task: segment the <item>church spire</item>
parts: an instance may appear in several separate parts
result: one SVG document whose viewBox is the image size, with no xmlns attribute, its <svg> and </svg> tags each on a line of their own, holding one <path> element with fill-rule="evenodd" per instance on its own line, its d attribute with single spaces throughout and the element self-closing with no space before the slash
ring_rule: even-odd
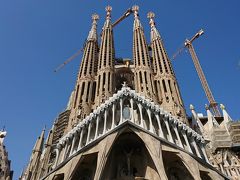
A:
<svg viewBox="0 0 240 180">
<path fill-rule="evenodd" d="M 154 19 L 155 15 L 153 12 L 149 12 L 147 15 L 147 17 L 150 19 L 149 23 L 151 28 L 151 41 L 153 41 L 157 39 L 157 38 L 161 38 L 159 33 L 157 29 L 156 28 Z"/>
<path fill-rule="evenodd" d="M 81 120 L 87 115 L 91 112 L 92 108 L 91 106 L 93 101 L 94 101 L 95 95 L 95 89 L 96 83 L 94 82 L 94 78 L 96 74 L 97 69 L 96 68 L 97 64 L 98 52 L 98 47 L 97 26 L 97 21 L 100 17 L 96 14 L 92 14 L 92 26 L 85 44 L 84 51 L 78 76 L 73 96 L 72 101 L 72 109 L 70 117 L 73 121 L 69 123 L 70 129 L 77 123 L 77 119 Z"/>
<path fill-rule="evenodd" d="M 3 145 L 4 138 L 6 137 L 7 132 L 4 130 L 0 130 L 0 145 Z"/>
<path fill-rule="evenodd" d="M 36 179 L 36 177 L 38 174 L 38 169 L 40 164 L 40 160 L 43 148 L 44 143 L 45 129 L 46 128 L 44 128 L 41 133 L 41 134 L 36 141 L 35 145 L 34 146 L 30 160 L 30 161 L 25 172 L 27 172 L 24 174 L 27 174 L 27 178 L 26 176 L 25 179 Z"/>
<path fill-rule="evenodd" d="M 38 171 L 37 179 L 41 179 L 39 178 L 42 177 L 46 174 L 47 174 L 47 171 L 49 167 L 49 165 L 50 157 L 52 153 L 51 154 L 51 150 L 53 146 L 53 135 L 54 125 L 53 125 L 49 132 L 44 145 L 45 146 L 41 155 L 41 162 L 39 166 L 40 168 L 41 166 L 39 173 Z"/>
<path fill-rule="evenodd" d="M 153 77 L 152 66 L 148 50 L 148 48 L 146 40 L 143 29 L 141 23 L 139 19 L 139 15 L 138 13 L 139 7 L 135 5 L 135 6 L 132 7 L 132 11 L 134 12 L 134 16 L 133 35 L 133 59 L 135 67 L 135 75 L 134 79 L 135 83 L 135 90 L 139 93 L 140 93 L 154 101 L 156 100 L 156 96 L 155 98 L 156 93 L 153 84 Z"/>
<path fill-rule="evenodd" d="M 111 15 L 112 7 L 111 6 L 107 6 L 105 9 L 107 13 L 106 16 L 106 21 L 105 21 L 103 29 L 110 28 L 110 25 L 112 29 L 111 19 Z"/>
<path fill-rule="evenodd" d="M 139 7 L 135 5 L 135 6 L 132 7 L 132 11 L 134 12 L 134 23 L 133 30 L 137 29 L 138 28 L 144 29 L 143 28 L 140 21 L 139 16 L 139 12 L 138 14 L 139 8 Z"/>
<path fill-rule="evenodd" d="M 0 179 L 3 180 L 10 180 L 12 179 L 13 171 L 12 172 L 10 168 L 11 162 L 8 158 L 8 153 L 4 144 L 3 145 L 4 137 L 5 139 L 7 133 L 4 129 L 3 127 L 2 131 L 0 128 Z"/>
<path fill-rule="evenodd" d="M 37 152 L 41 152 L 43 148 L 44 141 L 44 137 L 46 128 L 44 126 L 44 128 L 41 133 L 41 134 L 36 141 L 35 145 L 33 149 L 33 153 Z"/>
<path fill-rule="evenodd" d="M 149 12 L 147 15 L 150 21 L 149 22 L 151 29 L 151 44 L 153 63 L 153 70 L 155 75 L 154 84 L 154 85 L 156 89 L 158 100 L 161 106 L 172 114 L 176 116 L 181 117 L 185 119 L 186 115 L 182 100 L 175 75 L 170 61 L 168 57 L 162 40 L 159 32 L 156 28 L 154 19 L 155 15 L 153 12 Z"/>
<path fill-rule="evenodd" d="M 93 22 L 92 23 L 92 27 L 89 33 L 87 40 L 88 41 L 92 40 L 97 41 L 97 22 L 99 19 L 99 15 L 97 14 L 93 14 L 92 17 Z"/>
<path fill-rule="evenodd" d="M 106 15 L 106 19 L 102 30 L 101 43 L 99 52 L 98 67 L 97 78 L 96 95 L 95 106 L 99 105 L 113 95 L 114 91 L 114 67 L 115 53 L 113 36 L 113 32 L 111 20 L 111 15 L 112 7 L 107 5 L 106 10 L 107 14 Z"/>
</svg>

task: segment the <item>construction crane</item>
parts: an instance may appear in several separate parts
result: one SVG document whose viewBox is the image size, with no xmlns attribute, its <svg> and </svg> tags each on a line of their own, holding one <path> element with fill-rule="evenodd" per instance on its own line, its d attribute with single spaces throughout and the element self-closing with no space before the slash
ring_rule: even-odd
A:
<svg viewBox="0 0 240 180">
<path fill-rule="evenodd" d="M 128 9 L 127 10 L 120 18 L 118 18 L 112 25 L 112 27 L 114 27 L 118 24 L 123 20 L 129 16 L 129 15 L 133 13 L 132 9 L 130 8 Z"/>
<path fill-rule="evenodd" d="M 58 66 L 54 71 L 54 72 L 58 72 L 61 69 L 67 64 L 73 60 L 78 56 L 84 51 L 85 43 L 84 44 L 83 48 L 80 49 L 74 54 L 70 57 L 63 63 Z M 123 20 L 129 16 L 129 15 L 133 13 L 132 9 L 130 7 L 125 13 L 112 24 L 112 27 L 114 27 L 118 24 Z"/>
<path fill-rule="evenodd" d="M 177 51 L 178 52 L 174 54 L 173 59 L 174 59 L 186 48 L 187 48 L 191 56 L 196 70 L 200 80 L 205 93 L 209 102 L 209 106 L 212 110 L 215 116 L 219 117 L 221 116 L 220 112 L 218 108 L 218 105 L 214 98 L 209 86 L 207 82 L 207 80 L 204 74 L 195 51 L 193 45 L 192 46 L 193 41 L 201 36 L 204 32 L 202 29 L 194 35 L 190 40 L 188 39 L 185 40 L 184 45 L 184 46 Z"/>
<path fill-rule="evenodd" d="M 57 72 L 61 69 L 67 64 L 73 60 L 79 55 L 83 52 L 84 48 L 83 48 L 81 49 L 80 49 L 74 54 L 70 57 L 63 63 L 58 66 L 54 71 L 55 72 Z"/>
</svg>

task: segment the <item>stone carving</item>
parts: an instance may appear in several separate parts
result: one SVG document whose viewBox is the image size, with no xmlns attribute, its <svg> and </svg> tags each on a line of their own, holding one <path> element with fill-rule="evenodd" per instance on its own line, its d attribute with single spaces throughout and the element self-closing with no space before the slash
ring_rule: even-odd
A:
<svg viewBox="0 0 240 180">
<path fill-rule="evenodd" d="M 123 151 L 126 157 L 127 163 L 127 170 L 125 175 L 130 176 L 131 174 L 131 168 L 130 170 L 131 166 L 130 167 L 131 164 L 131 160 L 130 160 L 133 153 L 133 149 L 130 149 L 129 153 L 125 148 Z"/>
<path fill-rule="evenodd" d="M 97 128 L 97 126 L 88 126 L 89 122 L 90 123 L 96 124 L 97 119 L 106 111 L 112 111 L 112 104 L 123 103 L 124 98 L 131 99 L 131 97 L 136 104 L 137 102 L 139 109 L 140 107 L 144 108 L 151 109 L 151 113 L 155 114 L 155 115 L 159 113 L 163 115 L 166 123 L 170 126 L 177 127 L 178 133 L 184 133 L 185 130 L 190 142 L 193 141 L 201 146 L 205 144 L 205 141 L 203 137 L 178 119 L 167 112 L 154 103 L 142 96 L 140 96 L 132 90 L 125 84 L 120 91 L 115 94 L 106 101 L 99 107 L 87 116 L 86 118 L 79 122 L 79 124 L 70 131 L 63 137 L 60 139 L 59 144 L 61 144 L 62 149 L 67 148 L 67 145 L 74 146 L 70 144 L 73 142 L 73 136 L 76 136 L 76 134 L 82 135 L 81 131 L 83 131 L 88 135 L 90 130 L 96 132 L 99 130 L 91 130 L 91 128 Z M 132 107 L 128 104 L 122 104 L 122 111 L 117 110 L 115 111 L 119 111 L 122 115 L 118 125 L 122 123 L 124 119 L 131 121 L 131 111 Z M 149 126 L 150 129 L 145 129 L 151 132 L 157 132 L 152 130 L 157 128 L 152 127 L 151 117 L 149 120 L 151 123 Z M 143 119 L 138 125 L 146 128 L 146 123 Z M 104 128 L 102 136 L 106 133 L 106 128 L 104 124 Z M 84 142 L 86 143 L 78 147 L 86 146 L 89 142 Z M 169 131 L 170 134 L 177 132 L 171 131 L 173 132 Z M 176 145 L 182 147 L 182 146 L 177 143 Z M 206 157 L 202 157 L 207 161 Z M 97 139 L 94 139 L 90 142 L 92 142 Z M 137 121 L 133 121 L 133 122 L 137 123 Z M 74 154 L 70 154 L 70 156 L 72 155 Z M 139 112 L 142 113 L 142 111 Z"/>
</svg>

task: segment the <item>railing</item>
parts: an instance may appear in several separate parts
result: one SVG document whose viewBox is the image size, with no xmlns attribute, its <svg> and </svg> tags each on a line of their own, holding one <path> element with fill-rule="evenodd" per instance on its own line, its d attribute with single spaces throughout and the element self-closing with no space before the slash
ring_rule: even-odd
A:
<svg viewBox="0 0 240 180">
<path fill-rule="evenodd" d="M 123 87 L 121 90 L 95 110 L 68 133 L 60 139 L 56 147 L 56 157 L 53 169 L 72 156 L 73 156 L 83 148 L 89 144 L 93 143 L 108 132 L 115 129 L 124 122 L 128 121 L 150 133 L 156 135 L 164 140 L 181 148 L 190 153 L 195 155 L 209 163 L 204 147 L 205 143 L 204 138 L 192 129 L 154 103 L 136 93 L 135 91 L 127 87 Z"/>
</svg>

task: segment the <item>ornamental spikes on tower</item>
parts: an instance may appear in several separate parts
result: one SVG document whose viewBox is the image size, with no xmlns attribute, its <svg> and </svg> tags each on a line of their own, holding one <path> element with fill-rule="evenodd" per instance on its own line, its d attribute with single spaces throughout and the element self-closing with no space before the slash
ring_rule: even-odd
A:
<svg viewBox="0 0 240 180">
<path fill-rule="evenodd" d="M 158 92 L 157 97 L 160 104 L 164 109 L 172 114 L 172 115 L 184 118 L 185 120 L 186 116 L 186 115 L 183 103 L 178 86 L 178 85 L 172 66 L 170 61 L 168 57 L 162 40 L 160 34 L 156 28 L 154 20 L 155 15 L 153 12 L 149 12 L 147 16 L 150 20 L 149 25 L 150 23 L 151 29 L 151 45 L 153 61 L 153 68 L 155 76 L 154 79 L 154 85 L 156 89 L 156 92 Z"/>
<path fill-rule="evenodd" d="M 103 27 L 102 31 L 101 42 L 99 53 L 98 65 L 97 78 L 96 80 L 97 84 L 96 92 L 95 107 L 99 106 L 102 103 L 114 94 L 114 67 L 115 53 L 113 37 L 113 32 L 111 20 L 111 15 L 112 7 L 107 5 L 106 10 L 107 14 L 106 16 L 106 20 Z"/>
<path fill-rule="evenodd" d="M 156 93 L 153 84 L 153 75 L 152 66 L 149 55 L 148 48 L 142 25 L 141 25 L 138 12 L 139 8 L 138 6 L 133 6 L 132 9 L 134 13 L 134 17 L 133 36 L 133 59 L 135 67 L 135 78 L 134 76 L 135 88 L 136 92 L 137 92 L 147 97 L 153 101 L 156 101 Z"/>
<path fill-rule="evenodd" d="M 97 65 L 98 55 L 98 47 L 97 26 L 97 21 L 100 17 L 96 14 L 93 14 L 92 17 L 93 23 L 92 21 L 92 26 L 85 44 L 84 52 L 83 55 L 79 72 L 75 88 L 73 97 L 71 117 L 72 118 L 69 118 L 74 120 L 69 124 L 70 128 L 77 123 L 75 120 L 79 118 L 81 120 L 92 111 L 92 103 L 93 101 L 94 103 L 96 82 L 95 83 L 94 78 L 96 74 L 97 68 L 96 70 Z"/>
</svg>

